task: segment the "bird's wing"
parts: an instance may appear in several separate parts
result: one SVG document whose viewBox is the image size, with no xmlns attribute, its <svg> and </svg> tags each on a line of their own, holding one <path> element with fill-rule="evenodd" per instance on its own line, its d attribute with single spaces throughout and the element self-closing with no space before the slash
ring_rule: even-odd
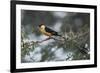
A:
<svg viewBox="0 0 100 73">
<path fill-rule="evenodd" d="M 55 31 L 47 27 L 46 26 L 45 30 L 50 33 L 54 35 L 55 35 L 59 34 Z"/>
</svg>

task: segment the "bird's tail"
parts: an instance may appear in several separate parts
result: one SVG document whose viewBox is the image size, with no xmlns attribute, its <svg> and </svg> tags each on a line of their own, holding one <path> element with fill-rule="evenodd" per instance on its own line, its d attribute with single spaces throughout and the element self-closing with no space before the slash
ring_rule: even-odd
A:
<svg viewBox="0 0 100 73">
<path fill-rule="evenodd" d="M 57 32 L 52 35 L 58 36 L 65 40 L 65 37 L 60 34 L 58 34 Z"/>
<path fill-rule="evenodd" d="M 65 39 L 65 37 L 59 34 L 56 35 L 60 37 L 63 39 L 64 41 Z"/>
<path fill-rule="evenodd" d="M 62 37 L 62 35 L 58 34 L 56 35 Z"/>
</svg>

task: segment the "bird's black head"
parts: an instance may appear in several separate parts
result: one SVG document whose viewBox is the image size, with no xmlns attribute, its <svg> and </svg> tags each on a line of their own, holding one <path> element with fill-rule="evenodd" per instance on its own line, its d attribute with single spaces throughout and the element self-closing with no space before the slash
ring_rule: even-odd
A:
<svg viewBox="0 0 100 73">
<path fill-rule="evenodd" d="M 39 27 L 40 27 L 45 24 L 40 24 Z"/>
</svg>

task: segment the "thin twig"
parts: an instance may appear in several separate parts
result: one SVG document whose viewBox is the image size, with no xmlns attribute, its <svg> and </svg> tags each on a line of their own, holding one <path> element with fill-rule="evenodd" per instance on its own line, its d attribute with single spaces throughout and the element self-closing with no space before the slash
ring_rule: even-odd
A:
<svg viewBox="0 0 100 73">
<path fill-rule="evenodd" d="M 37 41 L 37 43 L 41 43 L 50 39 L 52 38 L 49 38 L 51 37 L 47 38 L 41 41 Z"/>
</svg>

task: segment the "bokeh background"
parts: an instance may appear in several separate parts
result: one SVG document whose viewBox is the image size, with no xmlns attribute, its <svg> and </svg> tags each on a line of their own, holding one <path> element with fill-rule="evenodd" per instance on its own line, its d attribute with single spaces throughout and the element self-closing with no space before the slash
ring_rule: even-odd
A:
<svg viewBox="0 0 100 73">
<path fill-rule="evenodd" d="M 46 11 L 28 10 L 21 10 L 21 62 L 23 63 L 42 62 L 59 61 L 64 61 L 81 60 L 86 60 L 90 59 L 90 25 L 90 14 L 88 13 L 84 13 L 70 12 L 52 11 Z M 40 33 L 38 27 L 41 23 L 42 23 L 58 32 L 65 38 L 64 42 L 52 39 L 45 41 L 41 43 L 37 43 L 37 41 L 39 41 L 43 40 L 47 38 L 48 37 Z"/>
</svg>

